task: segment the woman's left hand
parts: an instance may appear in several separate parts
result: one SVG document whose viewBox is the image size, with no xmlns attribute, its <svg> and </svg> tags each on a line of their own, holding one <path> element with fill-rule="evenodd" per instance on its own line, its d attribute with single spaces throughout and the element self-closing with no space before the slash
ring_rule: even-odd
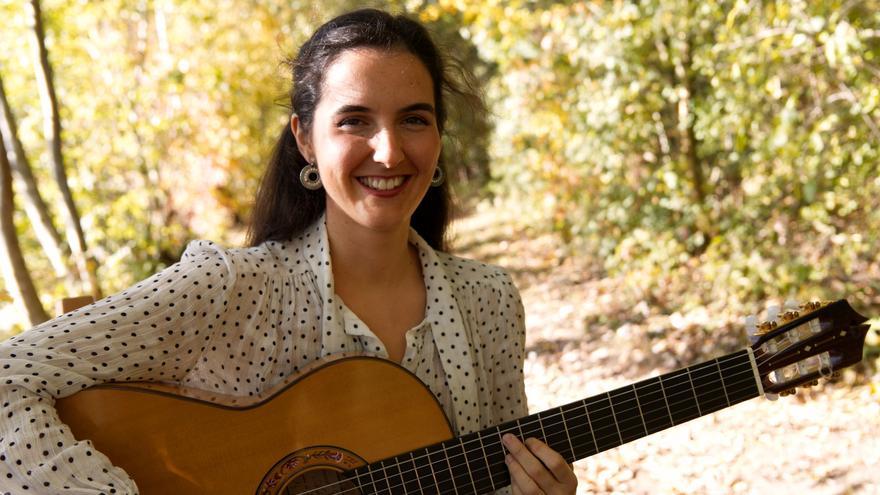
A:
<svg viewBox="0 0 880 495">
<path fill-rule="evenodd" d="M 511 477 L 513 495 L 546 494 L 550 495 L 563 494 L 575 494 L 578 481 L 572 469 L 566 462 L 562 456 L 544 443 L 534 438 L 528 438 L 524 443 L 511 434 L 506 434 L 501 438 L 509 453 L 505 458 Z"/>
</svg>

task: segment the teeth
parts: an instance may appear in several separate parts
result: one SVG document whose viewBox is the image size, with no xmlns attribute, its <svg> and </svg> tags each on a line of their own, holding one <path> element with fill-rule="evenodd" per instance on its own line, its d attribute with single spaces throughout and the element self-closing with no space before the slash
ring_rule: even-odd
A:
<svg viewBox="0 0 880 495">
<path fill-rule="evenodd" d="M 405 181 L 405 177 L 401 176 L 397 176 L 395 177 L 384 178 L 376 177 L 363 177 L 357 178 L 361 183 L 372 189 L 381 190 L 389 190 L 400 186 Z"/>
</svg>

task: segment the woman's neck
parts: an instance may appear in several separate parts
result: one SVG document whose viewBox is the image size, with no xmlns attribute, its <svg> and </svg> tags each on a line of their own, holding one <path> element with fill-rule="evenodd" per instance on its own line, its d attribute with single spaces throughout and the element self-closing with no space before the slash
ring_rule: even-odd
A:
<svg viewBox="0 0 880 495">
<path fill-rule="evenodd" d="M 408 243 L 409 231 L 408 225 L 398 229 L 386 231 L 379 231 L 366 228 L 347 219 L 340 219 L 328 214 L 326 219 L 327 231 L 334 278 L 337 289 L 342 285 L 360 287 L 370 286 L 375 287 L 396 285 L 403 279 L 414 275 L 413 271 L 419 272 L 417 253 Z"/>
</svg>

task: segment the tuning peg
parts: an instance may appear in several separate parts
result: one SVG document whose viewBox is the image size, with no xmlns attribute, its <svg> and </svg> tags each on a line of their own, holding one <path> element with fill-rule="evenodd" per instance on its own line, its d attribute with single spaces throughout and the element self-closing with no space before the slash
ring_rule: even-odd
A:
<svg viewBox="0 0 880 495">
<path fill-rule="evenodd" d="M 787 311 L 779 317 L 780 322 L 784 324 L 797 319 L 801 314 L 797 311 Z"/>
<path fill-rule="evenodd" d="M 820 302 L 816 301 L 809 301 L 800 305 L 800 311 L 804 314 L 814 311 L 822 307 L 824 304 Z"/>
<path fill-rule="evenodd" d="M 757 325 L 757 328 L 755 334 L 758 335 L 763 335 L 770 332 L 778 326 L 775 321 L 766 321 Z"/>
</svg>

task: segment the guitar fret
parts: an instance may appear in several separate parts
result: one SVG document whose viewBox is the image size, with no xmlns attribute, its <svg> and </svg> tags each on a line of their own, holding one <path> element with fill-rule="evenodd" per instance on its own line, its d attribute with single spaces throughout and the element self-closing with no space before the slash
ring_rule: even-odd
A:
<svg viewBox="0 0 880 495">
<path fill-rule="evenodd" d="M 643 418 L 638 413 L 636 390 L 633 386 L 628 386 L 610 392 L 611 399 L 614 407 L 615 418 L 620 432 L 622 436 L 622 443 L 626 443 L 635 439 L 640 438 L 646 435 Z"/>
<path fill-rule="evenodd" d="M 375 478 L 373 475 L 373 470 L 372 465 L 368 467 L 368 472 L 370 476 L 371 482 L 372 487 L 373 485 L 373 493 L 377 493 L 379 492 L 379 488 L 377 484 L 376 483 Z"/>
<path fill-rule="evenodd" d="M 491 485 L 493 492 L 497 490 L 494 483 L 492 472 L 491 465 L 489 461 L 488 455 L 486 454 L 485 447 L 482 440 L 482 435 L 478 434 L 477 437 L 480 443 L 480 447 L 483 454 L 483 459 L 485 463 L 489 481 Z"/>
<path fill-rule="evenodd" d="M 491 490 L 490 477 L 485 455 L 482 446 L 479 432 L 460 437 L 465 459 L 471 479 L 474 493 L 484 493 Z"/>
<path fill-rule="evenodd" d="M 674 424 L 680 424 L 700 416 L 693 389 L 690 385 L 689 377 L 686 368 L 660 377 L 668 394 L 670 410 Z"/>
<path fill-rule="evenodd" d="M 385 467 L 383 462 L 379 464 L 379 465 L 382 471 L 382 478 L 385 482 L 385 486 L 387 486 L 388 492 L 390 495 L 391 491 L 391 483 Z"/>
<path fill-rule="evenodd" d="M 675 426 L 675 421 L 671 409 L 669 405 L 668 399 L 662 377 L 658 377 L 658 381 L 659 381 L 665 404 L 670 421 L 672 426 Z"/>
<path fill-rule="evenodd" d="M 398 486 L 402 490 L 404 485 L 402 477 L 400 475 L 400 471 L 399 464 L 396 458 L 393 458 L 382 462 L 383 470 L 386 476 L 386 479 L 389 486 L 389 493 L 398 493 Z M 387 461 L 388 465 L 385 465 Z"/>
<path fill-rule="evenodd" d="M 648 431 L 641 405 L 638 394 L 637 390 L 633 384 L 633 390 L 636 402 L 637 407 L 639 412 L 639 416 L 641 419 L 644 431 L 644 436 L 648 435 Z"/>
<path fill-rule="evenodd" d="M 587 413 L 587 418 L 590 424 L 597 451 L 603 451 L 620 445 L 620 437 L 609 394 L 603 394 L 586 403 Z"/>
<path fill-rule="evenodd" d="M 731 399 L 731 404 L 736 404 L 745 400 L 753 398 L 759 395 L 758 387 L 753 374 L 752 364 L 747 351 L 742 351 L 742 355 L 738 357 L 735 363 L 731 365 L 725 365 L 725 374 L 727 375 L 723 380 L 733 379 L 732 383 L 728 382 L 729 387 L 727 387 L 728 393 Z M 744 383 L 745 387 L 738 387 Z"/>
<path fill-rule="evenodd" d="M 455 480 L 454 474 L 446 446 L 441 445 L 442 450 L 449 470 L 450 477 L 450 481 L 452 485 L 454 494 L 458 495 L 458 492 Z"/>
<path fill-rule="evenodd" d="M 575 455 L 574 447 L 573 447 L 566 419 L 564 410 L 560 407 L 560 415 L 562 419 L 562 423 L 565 433 L 566 437 L 569 447 L 571 455 L 567 460 L 569 460 L 569 462 L 573 462 L 577 459 Z"/>
<path fill-rule="evenodd" d="M 723 387 L 718 386 L 719 382 L 722 382 L 721 375 L 711 361 L 690 367 L 695 389 L 700 405 L 701 414 L 705 415 L 727 407 L 728 403 L 724 396 Z"/>
<path fill-rule="evenodd" d="M 438 492 L 448 494 L 455 491 L 451 470 L 449 466 L 448 458 L 446 455 L 445 448 L 441 445 L 439 451 L 435 446 L 435 450 L 429 453 L 429 463 L 431 464 L 437 485 Z"/>
<path fill-rule="evenodd" d="M 543 436 L 544 442 L 566 459 L 566 462 L 573 462 L 574 459 L 565 424 L 561 408 L 560 409 L 545 411 L 534 416 L 537 420 L 538 424 L 538 429 Z"/>
<path fill-rule="evenodd" d="M 538 421 L 538 426 L 540 427 L 541 435 L 541 439 L 546 442 L 547 441 L 547 437 L 540 414 L 538 414 L 534 416 L 536 416 Z"/>
<path fill-rule="evenodd" d="M 719 373 L 720 381 L 727 405 L 728 407 L 731 406 L 731 403 L 724 383 L 723 372 L 722 372 L 719 359 L 715 358 L 715 363 Z"/>
<path fill-rule="evenodd" d="M 597 453 L 600 451 L 598 442 L 597 442 L 594 429 L 592 425 L 592 419 L 591 421 L 589 410 L 586 404 L 586 401 L 582 401 L 584 410 L 585 416 L 587 420 L 587 425 L 590 431 L 590 434 L 592 438 L 594 447 L 595 447 Z"/>
<path fill-rule="evenodd" d="M 415 461 L 414 452 L 410 452 L 410 456 L 411 462 L 413 466 L 413 470 L 412 470 L 415 475 L 415 479 L 417 483 L 418 487 L 418 493 L 426 493 L 421 483 L 421 479 L 418 472 L 418 468 Z"/>
<path fill-rule="evenodd" d="M 699 401 L 696 394 L 696 390 L 694 386 L 690 371 L 690 367 L 685 369 L 691 387 L 691 391 L 692 391 L 699 416 L 702 416 L 703 414 L 700 408 Z"/>
<path fill-rule="evenodd" d="M 613 401 L 612 402 L 610 391 L 606 395 L 608 396 L 608 400 L 612 415 L 614 424 L 618 434 L 620 440 L 620 444 L 624 443 L 623 437 L 621 433 L 617 417 L 615 413 Z"/>
<path fill-rule="evenodd" d="M 493 454 L 501 457 L 497 461 L 491 460 L 489 465 L 496 466 L 501 466 L 492 471 L 490 467 L 490 475 L 493 479 L 493 485 L 497 485 L 503 487 L 510 483 L 509 473 L 506 467 L 505 458 L 508 452 L 502 441 L 503 432 L 507 433 L 511 432 L 510 427 L 511 421 L 495 428 L 496 431 L 495 436 L 497 436 L 499 444 L 499 450 L 497 454 Z"/>
<path fill-rule="evenodd" d="M 430 451 L 426 447 L 425 452 L 425 457 L 428 461 L 427 464 L 430 469 L 431 473 L 431 477 L 433 481 L 434 487 L 439 490 L 439 483 L 434 468 L 433 463 L 430 457 Z"/>
<path fill-rule="evenodd" d="M 638 400 L 638 404 L 643 417 L 643 424 L 646 435 L 657 432 L 672 426 L 672 420 L 669 414 L 668 405 L 659 377 L 654 377 L 635 384 L 634 388 L 638 391 L 636 396 Z"/>
<path fill-rule="evenodd" d="M 467 449 L 464 444 L 464 437 L 459 437 L 460 446 L 462 450 L 462 454 L 470 481 L 471 485 L 476 492 L 476 484 L 470 466 L 467 456 Z"/>
<path fill-rule="evenodd" d="M 584 458 L 594 454 L 598 451 L 592 432 L 584 401 L 573 402 L 560 408 L 569 430 L 566 434 L 572 449 L 572 456 L 573 460 Z"/>
<path fill-rule="evenodd" d="M 457 441 L 455 438 L 443 443 L 447 457 L 453 484 L 454 493 L 473 493 L 475 485 L 470 471 L 462 437 L 458 437 Z"/>
<path fill-rule="evenodd" d="M 361 476 L 360 469 L 356 469 L 353 471 L 355 478 L 355 482 L 358 486 L 359 491 L 362 493 L 366 492 L 364 484 L 360 481 Z"/>
</svg>

